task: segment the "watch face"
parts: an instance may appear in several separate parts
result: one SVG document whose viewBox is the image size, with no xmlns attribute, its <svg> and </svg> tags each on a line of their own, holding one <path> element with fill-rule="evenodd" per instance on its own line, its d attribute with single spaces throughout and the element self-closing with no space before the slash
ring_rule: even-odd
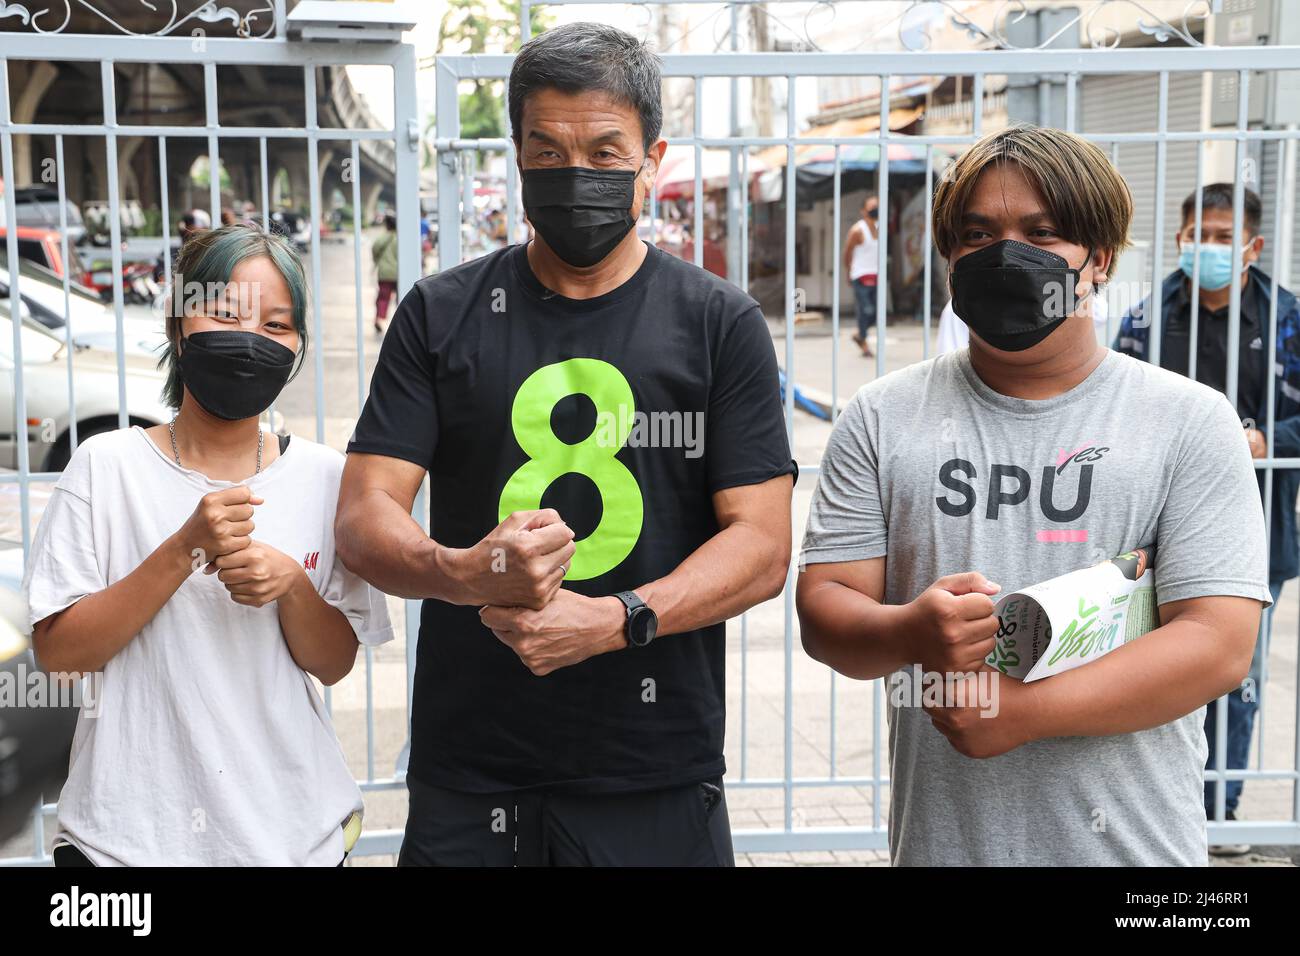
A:
<svg viewBox="0 0 1300 956">
<path fill-rule="evenodd" d="M 654 639 L 657 628 L 657 617 L 648 607 L 638 607 L 632 614 L 628 629 L 628 640 L 636 646 L 645 646 Z"/>
<path fill-rule="evenodd" d="M 646 635 L 645 640 L 647 644 L 653 640 L 657 634 L 657 617 L 654 612 L 647 608 L 647 613 L 644 615 L 646 619 L 645 630 Z"/>
</svg>

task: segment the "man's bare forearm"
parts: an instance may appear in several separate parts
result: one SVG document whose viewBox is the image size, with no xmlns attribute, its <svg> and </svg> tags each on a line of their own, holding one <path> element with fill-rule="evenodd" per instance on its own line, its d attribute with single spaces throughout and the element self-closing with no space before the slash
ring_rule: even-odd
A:
<svg viewBox="0 0 1300 956">
<path fill-rule="evenodd" d="M 1249 665 L 1249 655 L 1225 653 L 1223 634 L 1198 622 L 1176 620 L 1160 627 L 1090 663 L 1027 686 L 1036 694 L 1029 710 L 1033 737 L 1100 736 L 1138 732 L 1172 722 L 1239 686 Z"/>
<path fill-rule="evenodd" d="M 399 597 L 419 599 L 431 598 L 458 604 L 473 603 L 456 573 L 459 550 L 443 547 L 429 537 L 410 513 L 388 494 L 371 488 L 340 507 L 336 520 L 336 547 L 345 566 L 382 591 Z"/>
<path fill-rule="evenodd" d="M 801 583 L 799 615 L 803 647 L 812 658 L 853 679 L 870 680 L 890 674 L 909 663 L 904 645 L 908 629 L 908 606 L 883 604 L 851 588 L 833 581 L 824 581 L 809 585 Z"/>
<path fill-rule="evenodd" d="M 746 522 L 738 521 L 728 526 L 703 544 L 668 575 L 635 589 L 643 601 L 654 610 L 658 619 L 658 634 L 663 635 L 685 632 L 725 621 L 780 593 L 790 560 L 788 530 L 779 540 L 770 533 Z"/>
</svg>

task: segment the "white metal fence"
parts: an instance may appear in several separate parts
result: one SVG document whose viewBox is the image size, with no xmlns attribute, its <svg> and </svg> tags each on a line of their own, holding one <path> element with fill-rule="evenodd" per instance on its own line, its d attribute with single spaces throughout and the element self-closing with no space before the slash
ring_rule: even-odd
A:
<svg viewBox="0 0 1300 956">
<path fill-rule="evenodd" d="M 1079 84 L 1088 76 L 1139 74 L 1155 77 L 1158 96 L 1155 127 L 1140 132 L 1085 131 L 1120 160 L 1135 146 L 1155 147 L 1155 201 L 1146 286 L 1159 289 L 1165 268 L 1167 156 L 1171 143 L 1196 145 L 1196 185 L 1201 184 L 1203 146 L 1210 141 L 1230 142 L 1240 171 L 1251 149 L 1273 149 L 1279 170 L 1295 159 L 1285 148 L 1300 132 L 1248 128 L 1246 108 L 1252 71 L 1285 70 L 1300 65 L 1300 47 L 1052 50 L 966 52 L 681 54 L 664 56 L 664 76 L 694 84 L 694 130 L 669 142 L 694 150 L 694 261 L 704 257 L 704 150 L 729 150 L 735 183 L 741 285 L 748 286 L 750 156 L 758 149 L 784 146 L 783 196 L 798 195 L 796 146 L 820 144 L 834 149 L 832 240 L 842 237 L 840 151 L 865 144 L 880 149 L 876 183 L 883 222 L 889 222 L 890 145 L 906 145 L 923 153 L 926 206 L 947 157 L 985 132 L 985 88 L 989 77 L 1063 75 L 1066 83 L 1066 126 L 1079 129 Z M 338 43 L 285 39 L 207 39 L 199 50 L 190 39 L 161 37 L 41 36 L 0 34 L 0 149 L 4 182 L 14 182 L 14 136 L 54 137 L 59 195 L 64 196 L 63 142 L 73 136 L 103 137 L 110 207 L 118 206 L 117 142 L 124 137 L 146 137 L 165 158 L 167 137 L 206 137 L 214 171 L 222 140 L 251 139 L 260 143 L 264 216 L 267 210 L 266 143 L 274 138 L 299 142 L 307 155 L 311 187 L 310 277 L 314 303 L 322 302 L 319 143 L 346 140 L 356 166 L 360 142 L 378 140 L 393 149 L 399 244 L 399 294 L 419 276 L 419 145 L 414 48 L 400 43 Z M 884 809 L 889 780 L 884 761 L 883 683 L 848 686 L 830 674 L 817 696 L 829 732 L 819 773 L 800 773 L 794 716 L 797 642 L 792 567 L 783 597 L 780 773 L 753 774 L 748 770 L 755 743 L 750 696 L 748 620 L 739 621 L 739 672 L 728 675 L 741 703 L 732 739 L 741 759 L 726 782 L 732 790 L 769 790 L 781 793 L 780 825 L 737 829 L 737 850 L 870 849 L 885 847 Z M 953 135 L 905 135 L 890 131 L 890 96 L 880 97 L 878 129 L 865 137 L 801 137 L 792 108 L 781 136 L 740 136 L 731 127 L 714 136 L 706 127 L 702 86 L 707 78 L 766 78 L 785 83 L 790 101 L 800 80 L 851 75 L 875 76 L 884 91 L 894 76 L 964 76 L 971 82 L 973 109 L 969 131 Z M 462 139 L 457 91 L 462 80 L 506 78 L 511 56 L 480 55 L 437 58 L 438 254 L 443 269 L 462 261 L 461 224 L 474 217 L 472 169 L 463 160 L 471 152 L 506 153 L 508 235 L 519 237 L 517 186 L 510 141 Z M 104 120 L 97 124 L 64 125 L 11 122 L 8 62 L 39 59 L 100 64 Z M 116 119 L 115 64 L 143 62 L 201 64 L 207 120 L 201 127 L 125 124 Z M 218 121 L 217 69 L 229 65 L 289 66 L 302 71 L 307 113 L 303 126 L 222 126 Z M 316 115 L 316 67 L 347 64 L 383 65 L 393 68 L 394 123 L 383 129 L 323 129 Z M 1295 744 L 1290 760 L 1266 766 L 1258 755 L 1247 771 L 1208 771 L 1207 780 L 1276 780 L 1291 786 L 1291 811 L 1268 821 L 1210 824 L 1213 842 L 1300 843 L 1300 710 L 1285 730 Z M 1167 124 L 1170 77 L 1224 70 L 1237 78 L 1238 118 L 1235 129 L 1171 130 Z M 783 316 L 783 343 L 777 348 L 788 384 L 784 396 L 787 427 L 794 443 L 806 421 L 796 413 L 796 312 L 800 304 L 796 262 L 796 202 L 784 203 Z M 797 795 L 808 788 L 851 787 L 870 794 L 870 818 L 855 826 L 801 826 Z M 359 783 L 366 792 L 404 788 L 404 758 L 392 769 L 377 767 L 372 654 L 368 648 L 365 662 L 366 772 Z M 865 695 L 870 724 L 868 756 L 861 770 L 841 753 L 835 730 L 847 696 Z M 31 485 L 58 477 L 32 469 L 26 441 L 16 440 L 16 472 L 0 474 L 0 483 L 17 491 L 24 551 L 31 540 Z M 359 178 L 352 183 L 358 408 L 366 387 Z M 127 424 L 121 244 L 118 216 L 110 215 L 121 425 Z M 339 393 L 327 383 L 320 307 L 313 310 L 315 438 L 326 440 L 326 410 Z M 881 230 L 875 374 L 884 374 L 887 358 L 889 237 Z M 841 393 L 838 354 L 841 277 L 839 255 L 831 255 L 831 413 Z M 14 437 L 29 433 L 20 324 L 13 323 Z M 355 853 L 394 853 L 400 843 L 400 829 L 366 831 Z M 45 863 L 45 823 L 53 807 L 36 810 L 31 855 L 7 862 Z M 407 602 L 407 714 L 419 617 L 418 602 Z M 8 263 L 18 262 L 14 190 L 5 190 Z M 1228 392 L 1236 390 L 1238 292 L 1232 293 Z M 928 355 L 932 257 L 925 257 L 923 322 Z M 1300 459 L 1258 460 L 1270 477 L 1275 467 L 1300 467 Z M 802 487 L 816 480 L 818 462 L 800 461 Z M 11 304 L 22 297 L 19 270 L 10 268 Z M 1285 218 L 1275 215 L 1270 244 L 1276 255 Z M 1242 224 L 1243 178 L 1237 177 L 1235 217 Z M 214 219 L 221 208 L 216 175 L 209 196 Z M 76 408 L 71 360 L 67 374 L 68 408 Z M 1150 336 L 1158 356 L 1160 329 L 1157 322 Z M 1225 754 L 1222 708 L 1218 754 Z M 423 518 L 423 494 L 414 511 Z M 1240 256 L 1241 228 L 1233 242 Z"/>
</svg>

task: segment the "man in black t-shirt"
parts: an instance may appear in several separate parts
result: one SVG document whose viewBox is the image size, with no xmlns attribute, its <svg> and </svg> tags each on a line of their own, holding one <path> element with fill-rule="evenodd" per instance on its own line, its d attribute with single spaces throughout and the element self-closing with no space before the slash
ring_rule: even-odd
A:
<svg viewBox="0 0 1300 956">
<path fill-rule="evenodd" d="M 665 151 L 658 61 L 640 42 L 611 26 L 569 23 L 528 42 L 516 57 L 507 91 L 525 208 L 537 236 L 417 282 L 394 314 L 348 455 L 337 519 L 338 548 L 347 566 L 390 594 L 424 598 L 415 679 L 408 786 L 411 798 L 401 864 L 731 864 L 732 851 L 723 791 L 725 620 L 781 592 L 789 565 L 793 474 L 771 338 L 757 304 L 741 290 L 638 239 L 634 228 Z M 426 471 L 431 482 L 428 536 L 409 514 Z"/>
</svg>

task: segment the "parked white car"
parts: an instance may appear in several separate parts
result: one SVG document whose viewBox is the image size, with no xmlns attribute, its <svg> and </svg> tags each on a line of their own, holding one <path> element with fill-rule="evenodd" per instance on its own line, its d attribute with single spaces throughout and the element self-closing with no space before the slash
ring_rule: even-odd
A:
<svg viewBox="0 0 1300 956">
<path fill-rule="evenodd" d="M 69 413 L 67 355 L 65 342 L 45 327 L 29 320 L 22 323 L 23 387 L 26 398 L 26 429 L 30 470 L 60 472 L 71 455 L 70 428 L 74 416 Z M 78 441 L 118 427 L 119 394 L 116 353 L 79 346 L 73 356 L 73 379 Z M 127 411 L 130 423 L 148 426 L 171 420 L 171 412 L 160 399 L 164 378 L 150 357 L 127 355 L 126 386 Z M 14 433 L 15 421 L 16 370 L 13 355 L 13 330 L 8 300 L 0 300 L 0 379 L 0 461 L 0 467 L 17 468 L 17 444 Z"/>
<path fill-rule="evenodd" d="M 93 292 L 75 284 L 71 285 L 66 307 L 61 278 L 42 266 L 24 260 L 21 264 L 19 291 L 24 305 L 25 316 L 46 327 L 58 338 L 67 338 L 70 319 L 73 341 L 79 345 L 115 352 L 117 343 L 116 320 L 113 306 L 102 302 Z M 165 340 L 162 312 L 144 304 L 124 307 L 123 346 L 126 355 L 152 356 L 156 363 Z M 10 277 L 4 257 L 0 255 L 0 299 L 8 299 Z"/>
</svg>

